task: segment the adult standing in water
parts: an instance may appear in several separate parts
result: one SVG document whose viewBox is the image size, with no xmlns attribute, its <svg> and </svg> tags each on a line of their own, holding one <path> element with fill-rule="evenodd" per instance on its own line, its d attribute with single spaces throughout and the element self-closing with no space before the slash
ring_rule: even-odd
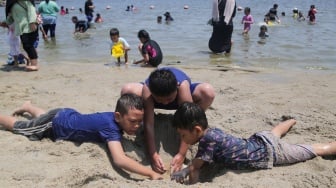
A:
<svg viewBox="0 0 336 188">
<path fill-rule="evenodd" d="M 87 18 L 88 24 L 90 24 L 93 19 L 93 14 L 95 6 L 93 4 L 92 0 L 87 0 L 85 3 L 84 11 Z"/>
<path fill-rule="evenodd" d="M 37 52 L 34 46 L 34 44 L 38 38 L 38 27 L 36 21 L 37 17 L 34 0 L 7 0 L 6 5 L 6 21 L 0 24 L 4 26 L 14 23 L 15 31 L 15 35 L 20 37 L 22 44 L 24 49 L 28 55 L 29 59 L 29 63 L 26 67 L 26 71 L 38 71 L 38 57 Z"/>
<path fill-rule="evenodd" d="M 232 41 L 231 41 L 233 29 L 233 24 L 232 20 L 234 17 L 236 13 L 236 1 L 234 0 L 213 0 L 212 17 L 212 18 L 211 22 L 213 27 L 213 31 L 210 39 L 208 44 L 211 51 L 215 53 L 222 53 L 224 52 L 228 54 L 230 54 Z"/>
<path fill-rule="evenodd" d="M 42 25 L 44 30 L 47 35 L 50 30 L 50 35 L 51 39 L 55 39 L 55 33 L 56 25 L 57 15 L 60 10 L 60 8 L 56 2 L 55 1 L 45 0 L 40 3 L 38 7 L 38 11 L 42 16 L 43 23 Z"/>
</svg>

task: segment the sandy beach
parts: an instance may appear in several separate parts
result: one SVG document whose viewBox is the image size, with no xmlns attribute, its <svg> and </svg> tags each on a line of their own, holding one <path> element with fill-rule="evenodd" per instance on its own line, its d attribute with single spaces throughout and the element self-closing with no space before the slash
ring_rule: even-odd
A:
<svg viewBox="0 0 336 188">
<path fill-rule="evenodd" d="M 231 134 L 247 138 L 254 133 L 261 130 L 269 130 L 280 121 L 282 116 L 289 115 L 296 118 L 297 123 L 284 139 L 291 143 L 312 143 L 332 141 L 336 140 L 336 94 L 336 73 L 332 72 L 313 70 L 298 71 L 262 69 L 249 70 L 232 67 L 188 67 L 179 65 L 191 78 L 195 82 L 209 82 L 214 86 L 216 93 L 215 101 L 207 113 L 210 126 L 220 128 Z M 151 181 L 141 176 L 133 174 L 114 168 L 106 148 L 105 144 L 87 143 L 79 144 L 66 141 L 53 142 L 48 139 L 33 142 L 22 136 L 13 134 L 0 128 L 0 183 L 1 187 L 186 187 L 169 180 L 169 173 L 165 174 L 165 180 Z M 14 69 L 4 66 L 0 66 L 0 74 L 1 114 L 9 115 L 24 102 L 28 100 L 45 109 L 49 109 L 57 107 L 72 107 L 83 113 L 90 113 L 98 111 L 113 111 L 122 85 L 128 82 L 137 82 L 145 80 L 153 69 L 130 66 L 106 66 L 102 64 L 91 65 L 87 63 L 61 62 L 60 63 L 42 64 L 39 71 L 30 73 L 20 69 Z M 318 157 L 309 161 L 288 166 L 275 167 L 269 170 L 249 171 L 238 171 L 214 168 L 204 168 L 202 172 L 202 182 L 189 187 L 332 187 L 336 185 L 336 165 L 335 158 L 325 159 Z M 177 137 L 170 125 L 172 111 L 157 111 L 156 122 L 157 139 L 160 139 L 159 151 L 168 166 L 177 145 Z M 124 146 L 127 155 L 150 167 L 144 149 L 143 136 L 140 130 L 138 136 L 134 137 L 125 135 Z M 192 151 L 187 158 L 192 158 Z"/>
</svg>

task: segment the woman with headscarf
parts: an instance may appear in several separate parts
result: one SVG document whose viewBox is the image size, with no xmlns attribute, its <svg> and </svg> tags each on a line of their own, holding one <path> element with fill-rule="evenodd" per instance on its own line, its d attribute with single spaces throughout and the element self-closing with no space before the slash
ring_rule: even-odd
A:
<svg viewBox="0 0 336 188">
<path fill-rule="evenodd" d="M 233 24 L 232 20 L 236 13 L 236 4 L 235 0 L 213 0 L 212 18 L 211 23 L 212 21 L 213 30 L 211 38 L 209 40 L 209 44 L 208 44 L 211 51 L 215 53 L 230 53 L 231 49 L 231 40 L 233 29 Z"/>
<path fill-rule="evenodd" d="M 23 48 L 28 55 L 30 63 L 25 67 L 27 71 L 38 71 L 38 57 L 37 52 L 34 45 L 38 38 L 38 29 L 36 21 L 37 17 L 34 0 L 6 0 L 6 21 L 1 25 L 9 25 L 14 23 L 15 31 L 15 35 L 20 37 Z"/>
</svg>

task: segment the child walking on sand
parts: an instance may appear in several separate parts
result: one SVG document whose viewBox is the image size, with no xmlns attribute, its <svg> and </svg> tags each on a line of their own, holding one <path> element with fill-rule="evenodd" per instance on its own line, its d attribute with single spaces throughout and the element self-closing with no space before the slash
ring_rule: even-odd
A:
<svg viewBox="0 0 336 188">
<path fill-rule="evenodd" d="M 243 16 L 241 23 L 245 25 L 244 26 L 243 35 L 247 35 L 251 28 L 251 24 L 255 23 L 254 22 L 252 15 L 250 13 L 251 11 L 249 7 L 246 7 L 244 10 L 244 11 L 245 16 Z"/>
<path fill-rule="evenodd" d="M 239 138 L 228 134 L 217 128 L 209 128 L 205 112 L 197 105 L 188 102 L 182 104 L 177 110 L 174 115 L 174 125 L 180 135 L 182 140 L 188 144 L 194 144 L 198 143 L 198 150 L 196 155 L 191 164 L 182 170 L 171 175 L 171 179 L 183 183 L 185 178 L 189 175 L 189 184 L 196 183 L 199 177 L 199 172 L 204 163 L 223 163 L 227 168 L 242 169 L 264 169 L 271 168 L 276 165 L 292 164 L 305 161 L 320 156 L 336 155 L 336 141 L 330 143 L 306 145 L 308 144 L 288 144 L 280 139 L 297 123 L 294 119 L 288 119 L 274 127 L 271 131 L 262 131 L 256 133 L 247 139 Z"/>
<path fill-rule="evenodd" d="M 47 112 L 40 108 L 33 105 L 29 102 L 24 103 L 21 108 L 14 111 L 13 115 L 23 115 L 25 112 L 32 116 L 32 119 L 27 121 L 19 121 L 13 116 L 8 116 L 0 115 L 0 125 L 16 134 L 20 134 L 26 136 L 33 141 L 40 140 L 45 137 L 51 138 L 53 140 L 67 140 L 80 143 L 87 142 L 91 142 L 106 143 L 109 151 L 116 166 L 125 170 L 149 177 L 151 179 L 162 179 L 161 175 L 135 161 L 125 155 L 123 148 L 121 144 L 122 135 L 124 132 L 130 135 L 134 135 L 142 122 L 144 111 L 144 105 L 141 97 L 131 94 L 125 94 L 120 97 L 117 102 L 115 112 L 106 112 L 87 114 L 82 114 L 71 108 L 56 108 Z"/>
<path fill-rule="evenodd" d="M 110 34 L 110 38 L 112 42 L 110 49 L 111 49 L 111 55 L 117 59 L 118 63 L 119 64 L 120 64 L 122 55 L 125 59 L 125 64 L 128 64 L 128 52 L 130 49 L 130 47 L 126 40 L 119 35 L 119 30 L 116 28 L 112 28 L 109 33 Z"/>
</svg>

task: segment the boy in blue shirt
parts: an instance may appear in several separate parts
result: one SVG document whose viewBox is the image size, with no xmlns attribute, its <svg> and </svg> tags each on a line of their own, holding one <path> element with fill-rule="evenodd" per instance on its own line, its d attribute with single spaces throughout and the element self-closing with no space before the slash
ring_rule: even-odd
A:
<svg viewBox="0 0 336 188">
<path fill-rule="evenodd" d="M 204 163 L 219 163 L 224 164 L 226 168 L 241 169 L 264 169 L 271 168 L 276 165 L 280 165 L 291 164 L 305 161 L 313 158 L 319 156 L 336 155 L 336 142 L 326 143 L 321 143 L 309 145 L 305 144 L 290 144 L 280 140 L 297 122 L 293 119 L 287 119 L 276 126 L 270 131 L 264 131 L 258 132 L 246 139 L 236 137 L 228 134 L 217 128 L 209 128 L 205 112 L 197 104 L 185 102 L 177 110 L 174 115 L 173 125 L 177 130 L 180 135 L 182 140 L 188 144 L 194 144 L 198 143 L 198 150 L 196 155 L 191 164 L 182 170 L 171 175 L 171 179 L 183 183 L 185 178 L 189 175 L 189 184 L 196 183 L 199 178 L 199 172 Z"/>
<path fill-rule="evenodd" d="M 132 94 L 125 94 L 118 99 L 115 112 L 106 112 L 87 114 L 82 114 L 71 108 L 59 108 L 53 109 L 47 112 L 40 108 L 33 105 L 29 102 L 24 103 L 21 107 L 14 112 L 13 115 L 22 115 L 25 113 L 29 113 L 33 119 L 26 121 L 20 121 L 15 118 L 16 117 L 0 115 L 0 125 L 16 134 L 26 135 L 31 140 L 40 140 L 45 137 L 47 137 L 53 140 L 67 140 L 77 142 L 106 142 L 111 155 L 116 166 L 125 170 L 149 177 L 151 179 L 162 179 L 161 175 L 142 165 L 125 155 L 121 143 L 122 134 L 125 132 L 130 135 L 134 135 L 142 122 L 143 119 L 144 109 L 142 98 Z"/>
</svg>

